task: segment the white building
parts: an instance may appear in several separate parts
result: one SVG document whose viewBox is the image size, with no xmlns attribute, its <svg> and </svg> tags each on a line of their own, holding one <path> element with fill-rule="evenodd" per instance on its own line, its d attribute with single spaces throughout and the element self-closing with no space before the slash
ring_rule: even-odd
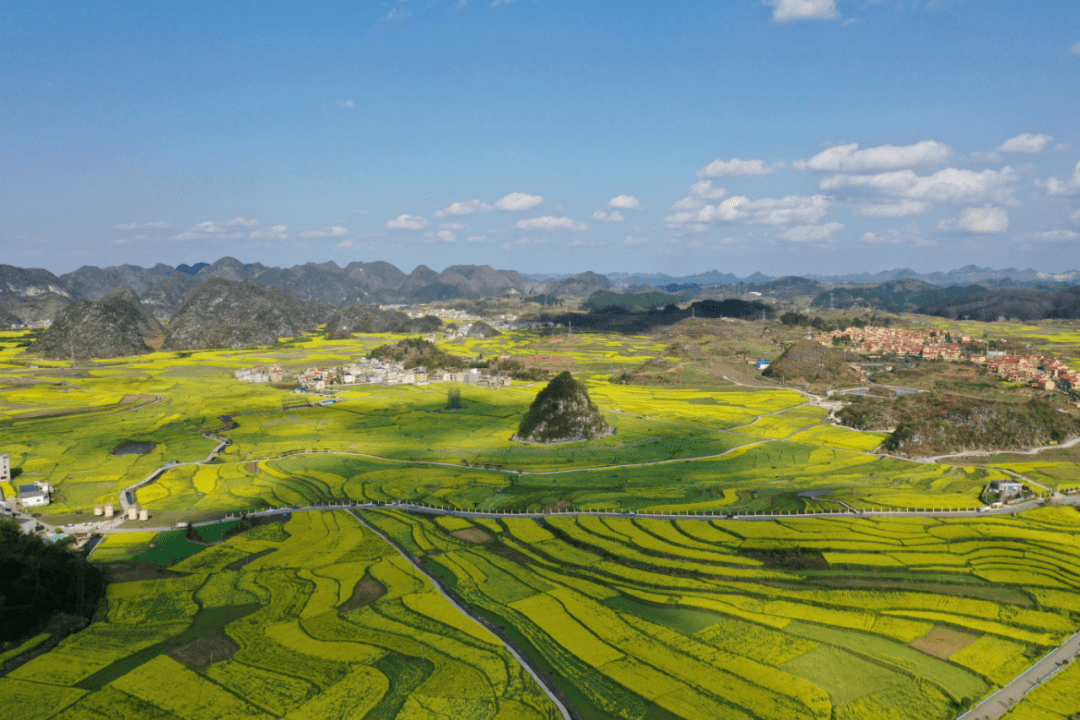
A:
<svg viewBox="0 0 1080 720">
<path fill-rule="evenodd" d="M 18 499 L 23 508 L 49 505 L 50 501 L 49 486 L 44 483 L 35 483 L 33 484 L 23 485 L 19 486 Z"/>
<path fill-rule="evenodd" d="M 10 458 L 9 454 L 0 454 L 0 482 L 10 482 L 11 477 Z"/>
</svg>

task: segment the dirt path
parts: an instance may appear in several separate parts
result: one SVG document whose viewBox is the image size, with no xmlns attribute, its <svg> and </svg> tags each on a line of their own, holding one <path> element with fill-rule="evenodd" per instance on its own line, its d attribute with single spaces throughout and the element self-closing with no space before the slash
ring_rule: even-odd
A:
<svg viewBox="0 0 1080 720">
<path fill-rule="evenodd" d="M 1050 450 L 1070 448 L 1080 443 L 1080 436 L 1056 445 L 1041 446 L 1025 450 L 987 451 L 971 451 L 956 453 L 945 454 L 923 458 L 910 458 L 918 462 L 924 462 L 933 463 L 945 458 L 982 457 L 1006 454 L 1025 455 L 1035 455 L 1042 452 Z"/>
</svg>

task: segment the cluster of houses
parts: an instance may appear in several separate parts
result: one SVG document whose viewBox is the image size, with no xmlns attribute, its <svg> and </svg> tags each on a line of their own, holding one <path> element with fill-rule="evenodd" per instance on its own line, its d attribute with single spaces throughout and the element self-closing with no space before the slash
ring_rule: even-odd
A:
<svg viewBox="0 0 1080 720">
<path fill-rule="evenodd" d="M 339 368 L 311 367 L 293 375 L 285 371 L 279 366 L 258 366 L 235 371 L 237 380 L 252 382 L 279 382 L 288 377 L 295 377 L 301 390 L 320 392 L 332 385 L 376 384 L 389 385 L 423 385 L 440 382 L 455 382 L 496 389 L 511 387 L 511 377 L 503 375 L 491 375 L 477 368 L 471 368 L 454 371 L 438 371 L 428 372 L 427 368 L 420 366 L 406 369 L 402 363 L 375 359 L 361 358 L 350 364 Z"/>
<path fill-rule="evenodd" d="M 845 337 L 850 339 L 851 344 L 859 346 L 860 350 L 869 354 L 908 355 L 919 355 L 926 359 L 960 360 L 963 353 L 963 346 L 972 343 L 972 339 L 964 334 L 955 339 L 943 332 L 932 330 L 910 330 L 872 326 L 867 326 L 862 328 L 854 327 L 820 333 L 814 336 L 815 340 L 824 346 L 832 346 L 835 338 Z M 947 342 L 956 339 L 960 342 Z"/>
<path fill-rule="evenodd" d="M 1061 359 L 1038 356 L 1003 356 L 986 360 L 986 367 L 1004 380 L 1019 383 L 1028 383 L 1035 387 L 1046 390 L 1053 390 L 1059 385 L 1064 385 L 1068 388 L 1080 388 L 1080 372 L 1070 368 Z"/>
<path fill-rule="evenodd" d="M 267 366 L 256 366 L 252 368 L 245 368 L 235 371 L 234 375 L 237 380 L 258 383 L 279 383 L 284 381 L 290 374 L 283 369 L 281 365 L 275 364 Z"/>
<path fill-rule="evenodd" d="M 1068 367 L 1061 359 L 1031 355 L 1008 355 L 1002 351 L 988 351 L 984 354 L 967 352 L 965 348 L 973 343 L 972 339 L 965 335 L 950 337 L 939 331 L 908 330 L 869 326 L 862 328 L 854 327 L 817 334 L 813 338 L 822 345 L 832 346 L 834 338 L 845 337 L 862 352 L 873 354 L 916 356 L 929 360 L 964 361 L 985 365 L 989 371 L 1010 382 L 1023 383 L 1045 390 L 1052 390 L 1061 385 L 1070 388 L 1080 388 L 1080 372 Z M 865 374 L 859 365 L 851 365 L 857 374 Z M 956 339 L 960 342 L 943 342 Z"/>
</svg>

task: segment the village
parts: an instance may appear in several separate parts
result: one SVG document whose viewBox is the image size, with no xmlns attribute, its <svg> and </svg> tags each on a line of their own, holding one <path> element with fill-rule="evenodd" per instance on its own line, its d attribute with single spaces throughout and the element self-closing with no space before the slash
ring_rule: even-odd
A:
<svg viewBox="0 0 1080 720">
<path fill-rule="evenodd" d="M 936 330 L 907 330 L 884 327 L 869 326 L 861 328 L 854 327 L 826 332 L 813 336 L 819 344 L 830 347 L 841 342 L 847 342 L 859 351 L 870 355 L 906 357 L 918 357 L 925 360 L 942 360 L 956 362 L 968 362 L 982 365 L 1005 381 L 1023 384 L 1049 391 L 1060 387 L 1066 390 L 1080 388 L 1080 372 L 1069 367 L 1062 359 L 1035 355 L 1010 355 L 1003 351 L 970 352 L 976 344 L 968 335 L 956 335 Z M 852 368 L 860 372 L 859 365 Z"/>
<path fill-rule="evenodd" d="M 287 372 L 281 365 L 259 366 L 237 370 L 234 374 L 237 380 L 258 383 L 280 383 L 295 381 L 298 391 L 322 392 L 335 385 L 377 384 L 382 385 L 425 385 L 444 382 L 461 383 L 495 389 L 511 387 L 510 376 L 489 374 L 476 367 L 450 371 L 435 370 L 430 372 L 426 367 L 420 366 L 406 369 L 400 362 L 361 358 L 348 365 L 335 368 L 311 367 L 295 374 Z"/>
</svg>

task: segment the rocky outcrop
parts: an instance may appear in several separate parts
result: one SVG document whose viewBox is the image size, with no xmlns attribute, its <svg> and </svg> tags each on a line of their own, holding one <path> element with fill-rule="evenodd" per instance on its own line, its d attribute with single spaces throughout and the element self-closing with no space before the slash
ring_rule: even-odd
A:
<svg viewBox="0 0 1080 720">
<path fill-rule="evenodd" d="M 598 409 L 591 401 L 584 385 L 575 380 L 568 371 L 555 376 L 537 396 L 512 439 L 522 442 L 537 443 L 560 443 L 596 439 L 613 433 L 613 429 L 605 422 Z"/>
<path fill-rule="evenodd" d="M 112 289 L 96 302 L 77 300 L 64 308 L 41 338 L 28 349 L 29 353 L 51 358 L 100 358 L 138 355 L 152 350 L 150 343 L 159 344 L 166 332 L 153 316 L 144 308 L 137 294 L 127 285 Z"/>
<path fill-rule="evenodd" d="M 499 330 L 497 330 L 487 323 L 483 321 L 478 321 L 473 323 L 465 333 L 466 337 L 479 339 L 483 339 L 498 336 L 502 334 Z"/>
<path fill-rule="evenodd" d="M 354 333 L 413 332 L 432 332 L 442 325 L 440 318 L 429 316 L 413 319 L 403 312 L 382 310 L 376 306 L 357 303 L 349 306 L 334 309 L 327 320 L 326 333 L 328 339 L 347 339 Z"/>
<path fill-rule="evenodd" d="M 173 349 L 235 348 L 275 344 L 279 338 L 299 336 L 325 322 L 332 308 L 323 302 L 304 300 L 280 288 L 214 277 L 207 280 L 187 297 L 173 314 L 166 347 Z"/>
</svg>

